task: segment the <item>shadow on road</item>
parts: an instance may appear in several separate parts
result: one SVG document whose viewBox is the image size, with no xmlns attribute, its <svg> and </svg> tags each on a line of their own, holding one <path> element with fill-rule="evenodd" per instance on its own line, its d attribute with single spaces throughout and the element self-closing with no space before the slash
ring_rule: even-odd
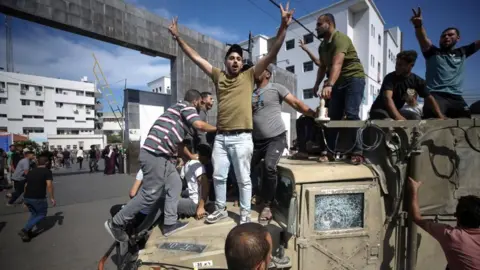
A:
<svg viewBox="0 0 480 270">
<path fill-rule="evenodd" d="M 0 234 L 1 232 L 6 225 L 6 222 L 0 222 Z"/>
<path fill-rule="evenodd" d="M 49 230 L 55 226 L 55 224 L 62 225 L 63 225 L 64 215 L 63 217 L 63 212 L 58 212 L 54 214 L 55 215 L 45 217 L 45 218 L 36 225 L 36 230 L 33 232 L 32 237 L 35 237 Z"/>
</svg>

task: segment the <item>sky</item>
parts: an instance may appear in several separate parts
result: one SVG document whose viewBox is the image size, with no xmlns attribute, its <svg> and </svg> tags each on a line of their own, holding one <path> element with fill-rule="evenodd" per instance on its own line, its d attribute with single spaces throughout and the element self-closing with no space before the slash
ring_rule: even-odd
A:
<svg viewBox="0 0 480 270">
<path fill-rule="evenodd" d="M 96 56 L 112 88 L 116 102 L 122 104 L 125 81 L 128 88 L 147 90 L 146 83 L 164 75 L 168 75 L 170 71 L 170 60 L 143 55 L 136 51 L 15 18 L 12 28 L 15 68 L 16 72 L 66 79 L 78 80 L 86 75 L 90 81 L 94 80 L 93 67 L 94 63 L 92 52 Z M 224 42 L 233 43 L 247 40 L 249 30 L 254 34 L 274 35 L 280 21 L 280 11 L 267 0 L 174 0 L 127 0 L 125 1 L 163 17 L 179 16 L 179 23 Z M 411 8 L 421 6 L 427 33 L 434 44 L 437 44 L 441 31 L 447 27 L 454 26 L 460 29 L 461 35 L 460 45 L 466 45 L 480 38 L 478 18 L 480 11 L 480 0 L 457 0 L 453 2 L 448 0 L 405 0 L 401 1 L 385 0 L 374 1 L 386 23 L 386 29 L 397 25 L 403 33 L 404 49 L 420 50 L 414 34 L 414 30 L 409 20 L 412 15 Z M 467 60 L 464 87 L 466 95 L 477 95 L 480 100 L 479 74 L 480 66 L 480 52 Z M 295 9 L 294 17 L 300 17 L 339 1 L 329 0 L 292 0 L 289 5 Z M 5 29 L 0 27 L 0 67 L 5 66 Z M 423 77 L 425 73 L 425 64 L 421 54 L 413 71 Z"/>
</svg>

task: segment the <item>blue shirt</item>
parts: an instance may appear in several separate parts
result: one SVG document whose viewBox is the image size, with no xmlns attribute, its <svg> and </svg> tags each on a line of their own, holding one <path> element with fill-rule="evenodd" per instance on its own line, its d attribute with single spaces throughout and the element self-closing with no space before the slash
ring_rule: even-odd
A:
<svg viewBox="0 0 480 270">
<path fill-rule="evenodd" d="M 462 88 L 464 77 L 464 62 L 469 56 L 475 53 L 476 49 L 475 43 L 470 44 L 470 45 L 452 49 L 442 49 L 433 45 L 426 51 L 423 54 L 426 60 L 426 87 L 431 92 L 441 92 L 456 95 L 462 95 Z"/>
</svg>

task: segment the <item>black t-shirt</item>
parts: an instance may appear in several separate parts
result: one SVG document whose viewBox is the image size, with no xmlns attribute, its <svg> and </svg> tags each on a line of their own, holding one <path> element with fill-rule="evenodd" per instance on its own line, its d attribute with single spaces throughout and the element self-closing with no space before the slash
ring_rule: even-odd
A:
<svg viewBox="0 0 480 270">
<path fill-rule="evenodd" d="M 27 186 L 24 196 L 25 198 L 38 199 L 42 199 L 46 198 L 46 186 L 47 180 L 53 180 L 52 172 L 48 168 L 44 167 L 38 167 L 33 169 L 27 174 L 26 178 L 26 182 Z"/>
<path fill-rule="evenodd" d="M 92 159 L 96 159 L 96 150 L 90 149 L 89 152 L 89 158 Z"/>
<path fill-rule="evenodd" d="M 13 154 L 12 152 L 12 163 L 15 169 L 17 166 L 17 165 L 22 158 L 23 160 L 23 155 L 17 151 L 16 150 Z"/>
<path fill-rule="evenodd" d="M 382 84 L 379 95 L 374 102 L 370 110 L 377 110 L 379 109 L 387 111 L 387 106 L 385 98 L 385 91 L 390 90 L 394 92 L 392 98 L 397 109 L 401 109 L 406 103 L 405 99 L 405 95 L 408 89 L 412 89 L 416 91 L 418 95 L 423 98 L 428 97 L 430 94 L 427 88 L 424 80 L 415 74 L 411 73 L 407 76 L 399 76 L 394 72 L 390 72 L 392 73 L 387 74 Z"/>
</svg>

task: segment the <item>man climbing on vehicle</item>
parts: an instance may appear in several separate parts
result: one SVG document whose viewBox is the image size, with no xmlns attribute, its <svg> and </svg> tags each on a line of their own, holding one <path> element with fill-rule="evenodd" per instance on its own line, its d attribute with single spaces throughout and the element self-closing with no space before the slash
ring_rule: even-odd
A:
<svg viewBox="0 0 480 270">
<path fill-rule="evenodd" d="M 222 70 L 213 66 L 193 49 L 180 37 L 177 27 L 177 17 L 173 21 L 169 28 L 171 34 L 185 54 L 203 71 L 211 78 L 216 88 L 216 94 L 218 102 L 218 108 L 217 121 L 218 131 L 215 137 L 212 159 L 214 170 L 213 176 L 216 201 L 216 211 L 207 217 L 207 223 L 215 223 L 229 216 L 226 210 L 226 186 L 230 163 L 233 165 L 239 189 L 240 199 L 240 223 L 250 222 L 251 200 L 251 194 L 250 163 L 253 151 L 252 132 L 253 126 L 252 121 L 251 100 L 254 84 L 254 79 L 261 76 L 268 65 L 272 63 L 283 44 L 288 26 L 292 22 L 293 10 L 289 10 L 289 3 L 285 9 L 280 4 L 281 16 L 281 23 L 275 41 L 267 55 L 261 58 L 255 66 L 242 72 L 243 60 L 243 50 L 239 45 L 235 44 L 230 47 L 225 56 L 225 64 L 226 70 Z"/>
<path fill-rule="evenodd" d="M 440 37 L 440 48 L 433 45 L 431 41 L 427 36 L 423 23 L 422 13 L 419 7 L 417 11 L 413 10 L 413 14 L 411 21 L 415 28 L 416 36 L 426 61 L 426 86 L 439 105 L 441 113 L 449 118 L 459 118 L 470 117 L 471 113 L 468 106 L 462 96 L 462 91 L 464 76 L 464 68 L 465 60 L 480 49 L 480 39 L 466 46 L 455 48 L 456 44 L 460 39 L 460 32 L 457 28 L 451 27 L 444 30 Z M 432 104 L 425 104 L 424 109 L 424 118 L 436 118 Z"/>
<path fill-rule="evenodd" d="M 284 101 L 297 111 L 313 119 L 316 113 L 292 94 L 284 86 L 277 83 L 271 83 L 273 65 L 270 65 L 256 81 L 256 88 L 253 92 L 252 99 L 253 123 L 253 134 L 254 150 L 251 162 L 252 170 L 264 159 L 264 163 L 266 176 L 263 180 L 261 194 L 264 204 L 263 209 L 259 217 L 259 222 L 265 222 L 272 219 L 272 215 L 270 206 L 273 201 L 277 183 L 277 165 L 287 145 L 286 130 L 282 117 L 282 103 Z M 254 192 L 258 189 L 257 177 L 252 177 L 253 187 Z"/>
<path fill-rule="evenodd" d="M 175 165 L 178 149 L 177 145 L 181 143 L 187 132 L 192 132 L 192 128 L 207 132 L 215 132 L 217 128 L 200 120 L 198 114 L 201 104 L 201 97 L 199 91 L 192 89 L 186 92 L 183 101 L 176 104 L 166 110 L 155 122 L 151 128 L 145 141 L 140 151 L 139 159 L 143 176 L 143 181 L 140 192 L 131 200 L 110 220 L 106 220 L 105 227 L 115 240 L 122 242 L 128 241 L 128 234 L 125 232 L 127 223 L 134 219 L 135 215 L 143 209 L 152 205 L 163 195 L 165 195 L 163 235 L 168 236 L 181 229 L 185 228 L 188 223 L 183 223 L 178 221 L 177 210 L 179 197 L 182 187 L 182 183 Z"/>
</svg>

